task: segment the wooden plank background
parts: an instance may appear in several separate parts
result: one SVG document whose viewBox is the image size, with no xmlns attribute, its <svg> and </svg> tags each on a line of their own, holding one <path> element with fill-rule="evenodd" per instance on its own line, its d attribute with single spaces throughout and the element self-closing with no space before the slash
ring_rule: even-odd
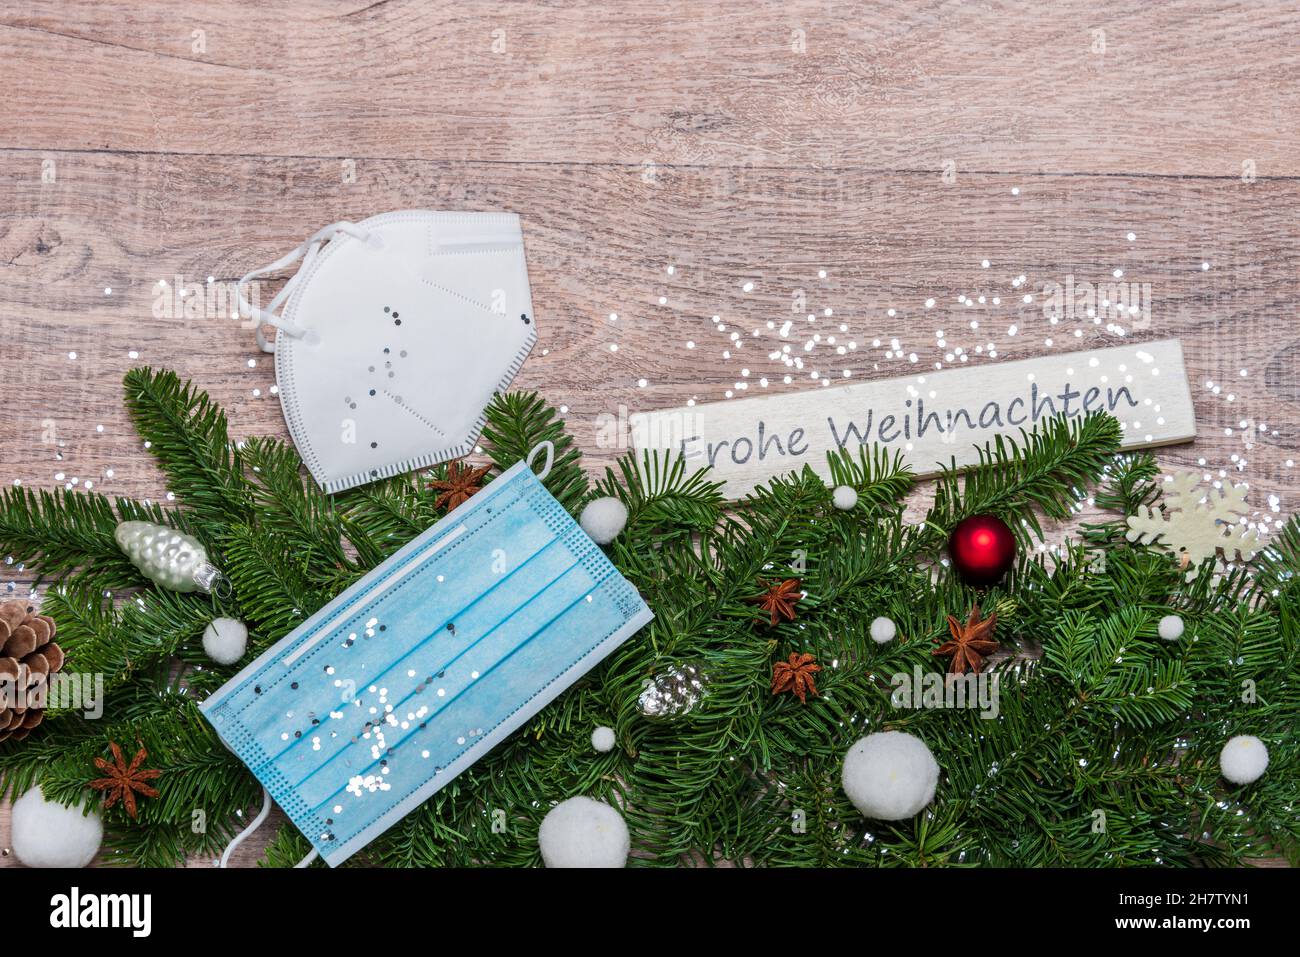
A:
<svg viewBox="0 0 1300 957">
<path fill-rule="evenodd" d="M 135 363 L 171 367 L 206 388 L 230 411 L 236 435 L 284 434 L 270 363 L 220 301 L 194 318 L 158 316 L 159 281 L 208 284 L 218 301 L 245 270 L 272 260 L 324 223 L 401 208 L 510 209 L 523 217 L 540 341 L 516 382 L 563 406 L 593 469 L 613 459 L 598 441 L 600 416 L 818 386 L 820 378 L 895 376 L 938 364 L 987 363 L 1127 341 L 1182 338 L 1201 432 L 1195 443 L 1160 451 L 1161 462 L 1250 483 L 1258 521 L 1279 522 L 1295 509 L 1300 339 L 1294 314 L 1300 261 L 1300 10 L 1295 3 L 1190 0 L 1138 5 L 1110 0 L 850 3 L 790 2 L 536 3 L 304 0 L 288 3 L 17 0 L 1 11 L 0 202 L 0 481 L 165 500 L 166 491 L 120 404 L 120 376 Z M 1049 323 L 1037 298 L 1045 282 L 1110 280 L 1115 269 L 1152 290 L 1150 323 Z M 768 356 L 780 344 L 813 342 L 797 374 Z M 0 580 L 25 595 L 30 577 L 13 564 Z M 772 331 L 793 316 L 798 330 L 786 341 Z M 0 846 L 8 846 L 8 809 L 0 807 Z M 251 840 L 239 862 L 252 863 L 260 845 Z"/>
</svg>

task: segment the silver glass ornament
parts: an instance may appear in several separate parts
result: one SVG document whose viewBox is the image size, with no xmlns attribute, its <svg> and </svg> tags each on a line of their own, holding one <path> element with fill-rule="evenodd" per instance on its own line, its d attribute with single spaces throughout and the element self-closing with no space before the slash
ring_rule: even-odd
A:
<svg viewBox="0 0 1300 957">
<path fill-rule="evenodd" d="M 125 521 L 115 528 L 115 539 L 119 547 L 141 573 L 160 586 L 178 592 L 202 591 L 208 593 L 220 590 L 225 581 L 218 569 L 208 561 L 206 550 L 195 538 L 175 529 L 144 521 Z"/>
<path fill-rule="evenodd" d="M 697 663 L 675 663 L 653 678 L 646 680 L 638 699 L 638 708 L 642 714 L 651 717 L 678 717 L 694 711 L 707 695 L 708 677 Z"/>
</svg>

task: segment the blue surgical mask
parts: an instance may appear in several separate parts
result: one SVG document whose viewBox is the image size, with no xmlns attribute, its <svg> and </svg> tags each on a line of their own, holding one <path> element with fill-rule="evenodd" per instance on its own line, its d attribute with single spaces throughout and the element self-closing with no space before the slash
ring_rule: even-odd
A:
<svg viewBox="0 0 1300 957">
<path fill-rule="evenodd" d="M 634 587 L 624 579 L 531 470 L 531 460 L 545 450 L 549 470 L 554 448 L 545 443 L 325 606 L 210 697 L 201 709 L 225 742 L 264 785 L 268 800 L 278 804 L 330 866 L 335 866 L 374 840 L 507 737 L 654 617 Z"/>
</svg>

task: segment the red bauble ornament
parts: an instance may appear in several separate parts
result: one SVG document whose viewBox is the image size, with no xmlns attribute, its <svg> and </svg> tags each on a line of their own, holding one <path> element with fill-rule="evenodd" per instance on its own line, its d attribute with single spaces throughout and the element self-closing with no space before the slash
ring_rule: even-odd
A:
<svg viewBox="0 0 1300 957">
<path fill-rule="evenodd" d="M 964 583 L 974 587 L 985 587 L 998 583 L 1011 567 L 1015 558 L 1016 548 L 1014 536 L 1009 526 L 998 518 L 988 515 L 975 515 L 960 521 L 953 530 L 948 541 L 948 550 L 953 566 Z"/>
</svg>

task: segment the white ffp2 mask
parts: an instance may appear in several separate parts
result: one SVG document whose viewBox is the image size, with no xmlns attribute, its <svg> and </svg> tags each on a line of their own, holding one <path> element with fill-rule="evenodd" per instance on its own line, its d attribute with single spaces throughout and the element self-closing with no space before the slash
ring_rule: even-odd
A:
<svg viewBox="0 0 1300 957">
<path fill-rule="evenodd" d="M 277 262 L 250 273 L 239 282 L 240 307 L 247 316 L 278 329 L 274 346 L 265 340 L 260 324 L 256 335 L 263 350 L 275 353 L 278 390 L 288 429 L 310 474 L 329 493 L 462 456 L 473 450 L 492 394 L 507 387 L 537 339 L 519 220 L 514 214 L 413 211 L 390 212 L 355 223 L 343 222 L 324 228 Z M 251 280 L 288 266 L 302 256 L 303 264 L 265 310 L 249 304 L 244 290 Z"/>
</svg>

